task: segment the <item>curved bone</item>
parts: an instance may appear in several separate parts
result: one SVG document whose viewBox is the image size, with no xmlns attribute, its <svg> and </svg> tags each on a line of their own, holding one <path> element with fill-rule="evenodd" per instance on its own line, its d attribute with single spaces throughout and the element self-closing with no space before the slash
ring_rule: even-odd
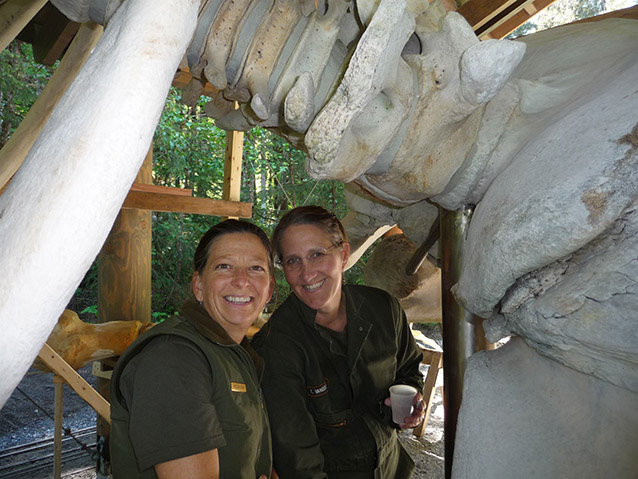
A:
<svg viewBox="0 0 638 479">
<path fill-rule="evenodd" d="M 217 10 L 219 2 L 212 2 L 207 4 L 204 14 L 199 16 L 198 28 L 206 32 L 208 36 L 204 41 L 199 41 L 196 32 L 191 49 L 203 43 L 204 49 L 188 61 L 192 72 L 196 75 L 204 68 L 204 75 L 213 86 L 220 90 L 227 88 L 226 67 L 234 51 L 238 36 L 248 15 L 255 4 L 252 0 L 223 0 Z M 205 15 L 209 12 L 215 16 L 211 22 Z"/>
<path fill-rule="evenodd" d="M 144 323 L 135 320 L 127 321 L 113 321 L 97 324 L 83 322 L 74 311 L 65 309 L 46 342 L 74 369 L 79 369 L 90 362 L 97 360 L 121 355 L 128 346 L 140 335 L 152 327 L 155 323 Z M 34 367 L 47 371 L 49 370 L 39 359 L 34 362 Z"/>
<path fill-rule="evenodd" d="M 81 71 L 58 104 L 22 166 L 0 198 L 0 242 L 3 246 L 0 258 L 0 269 L 8 280 L 0 283 L 0 362 L 3 366 L 0 406 L 4 403 L 32 363 L 103 243 L 146 154 L 175 72 L 195 27 L 198 1 L 137 0 L 124 3 L 111 20 L 103 36 Z M 122 115 L 122 104 L 126 105 L 126 116 Z M 37 301 L 32 297 L 37 290 Z"/>
<path fill-rule="evenodd" d="M 597 58 L 610 67 L 565 83 L 567 98 L 533 117 L 531 122 L 522 125 L 515 135 L 505 136 L 502 141 L 507 151 L 514 151 L 512 143 L 518 147 L 508 166 L 492 183 L 476 209 L 468 235 L 468 253 L 464 260 L 462 277 L 456 289 L 458 297 L 477 314 L 487 317 L 516 279 L 529 272 L 549 264 L 587 244 L 609 227 L 638 194 L 638 154 L 633 140 L 638 108 L 638 95 L 627 95 L 627 88 L 638 76 L 638 55 L 629 38 L 637 39 L 638 26 L 623 31 L 619 28 L 606 31 L 608 35 L 625 40 L 612 56 L 602 36 L 593 29 L 588 29 L 590 39 L 596 38 L 602 55 Z M 559 32 L 547 31 L 536 37 L 540 49 Z M 594 60 L 594 49 L 590 48 L 581 60 L 580 69 Z M 566 50 L 564 62 L 571 62 L 576 76 L 579 60 Z M 568 102 L 576 86 L 581 100 Z M 580 35 L 581 41 L 587 44 L 588 36 Z M 570 138 L 569 149 L 565 148 L 565 138 Z M 524 134 L 526 141 L 521 149 L 521 138 Z M 598 90 L 601 83 L 605 85 L 604 91 Z M 559 65 L 548 65 L 553 69 Z"/>
<path fill-rule="evenodd" d="M 412 101 L 412 72 L 401 58 L 400 53 L 414 29 L 414 19 L 405 10 L 405 1 L 384 0 L 380 4 L 359 42 L 341 83 L 335 93 L 313 122 L 306 135 L 305 141 L 310 157 L 307 166 L 308 173 L 317 178 L 329 177 L 348 182 L 363 174 L 375 162 L 377 157 L 390 142 L 409 112 Z M 373 114 L 375 110 L 394 110 L 394 115 L 381 124 Z M 359 142 L 364 143 L 366 147 L 358 147 Z M 369 130 L 378 130 L 374 135 Z"/>
<path fill-rule="evenodd" d="M 298 0 L 274 0 L 264 19 L 259 25 L 252 39 L 251 44 L 244 57 L 241 68 L 228 90 L 225 94 L 227 98 L 244 102 L 250 100 L 251 108 L 260 119 L 265 120 L 270 116 L 270 108 L 268 83 L 272 72 L 292 30 L 302 17 L 301 7 Z"/>
<path fill-rule="evenodd" d="M 322 81 L 324 70 L 331 56 L 340 29 L 339 25 L 346 12 L 347 2 L 340 0 L 331 2 L 325 15 L 321 16 L 313 14 L 310 18 L 298 43 L 297 47 L 291 56 L 274 89 L 271 102 L 275 106 L 281 103 L 282 99 L 286 96 L 286 102 L 290 102 L 298 89 L 293 92 L 293 84 L 297 85 L 302 75 L 310 78 L 302 81 L 305 86 L 312 81 L 312 96 L 307 98 L 302 108 L 301 104 L 295 111 L 302 109 L 310 112 L 312 116 L 303 120 L 292 120 L 299 116 L 286 108 L 286 114 L 290 115 L 290 121 L 294 121 L 296 126 L 292 125 L 285 116 L 287 124 L 297 131 L 305 132 L 318 110 L 315 106 L 314 97 Z M 275 111 L 268 122 L 263 126 L 279 126 L 279 112 Z M 312 49 L 308 52 L 308 45 L 313 45 Z M 324 101 L 320 101 L 316 105 L 322 105 Z"/>
<path fill-rule="evenodd" d="M 416 250 L 416 245 L 403 234 L 399 234 L 385 237 L 375 249 L 365 266 L 364 277 L 367 285 L 374 286 L 388 291 L 400 301 L 410 322 L 441 322 L 442 317 L 441 308 L 441 270 L 426 260 L 417 273 L 409 276 L 405 274 L 405 268 L 410 258 Z"/>
<path fill-rule="evenodd" d="M 57 7 L 66 17 L 75 22 L 80 23 L 84 23 L 91 20 L 100 25 L 106 25 L 116 11 L 121 5 L 124 0 L 52 0 L 51 3 Z"/>
</svg>

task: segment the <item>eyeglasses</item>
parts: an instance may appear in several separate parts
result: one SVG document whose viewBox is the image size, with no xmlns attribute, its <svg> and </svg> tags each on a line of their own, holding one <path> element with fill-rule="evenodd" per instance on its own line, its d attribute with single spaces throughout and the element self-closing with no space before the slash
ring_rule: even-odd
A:
<svg viewBox="0 0 638 479">
<path fill-rule="evenodd" d="M 298 270 L 301 268 L 304 259 L 310 264 L 319 264 L 325 260 L 332 249 L 341 247 L 343 243 L 342 241 L 331 245 L 327 248 L 321 248 L 314 251 L 309 255 L 305 257 L 291 256 L 275 262 L 278 267 L 290 272 Z"/>
</svg>

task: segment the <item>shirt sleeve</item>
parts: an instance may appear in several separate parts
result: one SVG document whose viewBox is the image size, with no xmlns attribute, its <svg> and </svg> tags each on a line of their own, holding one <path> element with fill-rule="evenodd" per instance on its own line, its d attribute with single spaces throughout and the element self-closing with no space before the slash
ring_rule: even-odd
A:
<svg viewBox="0 0 638 479">
<path fill-rule="evenodd" d="M 154 339 L 126 366 L 121 377 L 120 388 L 130 414 L 129 433 L 140 471 L 160 463 L 222 447 L 226 444 L 214 405 L 211 401 L 214 384 L 206 358 L 198 347 L 186 339 L 165 334 Z"/>
<path fill-rule="evenodd" d="M 306 388 L 303 369 L 304 359 L 296 349 L 269 338 L 267 347 L 260 348 L 259 352 L 265 360 L 263 387 L 271 426 L 274 468 L 281 479 L 328 479 L 323 470 L 324 460 L 314 420 L 306 406 L 305 392 Z"/>
</svg>

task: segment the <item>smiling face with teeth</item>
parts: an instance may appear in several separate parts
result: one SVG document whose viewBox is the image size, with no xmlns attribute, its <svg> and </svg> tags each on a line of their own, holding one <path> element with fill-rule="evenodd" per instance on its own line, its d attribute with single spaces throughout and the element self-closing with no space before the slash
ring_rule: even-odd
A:
<svg viewBox="0 0 638 479">
<path fill-rule="evenodd" d="M 312 224 L 299 224 L 287 227 L 280 236 L 281 257 L 285 259 L 293 257 L 302 258 L 300 267 L 291 271 L 284 269 L 286 279 L 296 296 L 307 305 L 323 314 L 331 315 L 339 310 L 343 272 L 349 253 L 349 244 L 345 242 L 338 248 L 332 248 L 321 262 L 309 263 L 306 258 L 318 252 L 324 251 L 333 245 L 331 236 L 324 229 Z"/>
<path fill-rule="evenodd" d="M 268 253 L 262 242 L 256 235 L 249 233 L 229 233 L 221 236 L 214 240 L 210 247 L 204 271 L 194 273 L 192 283 L 193 291 L 196 298 L 216 322 L 220 324 L 237 343 L 241 342 L 247 330 L 257 318 L 273 294 L 273 281 L 270 271 Z"/>
</svg>

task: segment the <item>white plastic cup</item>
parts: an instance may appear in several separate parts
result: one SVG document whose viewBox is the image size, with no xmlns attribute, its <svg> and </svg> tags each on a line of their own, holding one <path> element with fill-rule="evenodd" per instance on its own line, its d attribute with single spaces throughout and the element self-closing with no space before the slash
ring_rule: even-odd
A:
<svg viewBox="0 0 638 479">
<path fill-rule="evenodd" d="M 418 391 L 415 387 L 407 385 L 399 384 L 390 387 L 390 393 L 392 414 L 392 418 L 395 423 L 399 425 L 403 425 L 405 421 L 405 418 L 410 416 L 414 409 L 414 399 Z"/>
</svg>

